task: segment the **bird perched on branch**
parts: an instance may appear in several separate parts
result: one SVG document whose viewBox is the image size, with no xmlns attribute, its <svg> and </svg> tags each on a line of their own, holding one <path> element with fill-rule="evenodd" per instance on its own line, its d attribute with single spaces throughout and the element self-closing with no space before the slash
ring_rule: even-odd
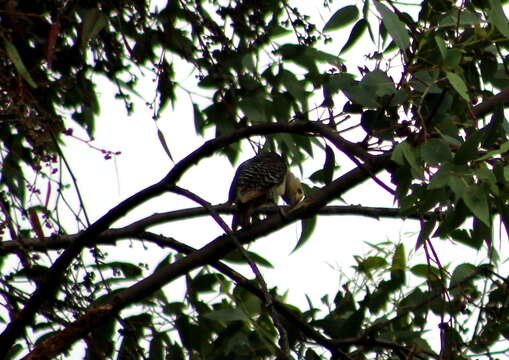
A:
<svg viewBox="0 0 509 360">
<path fill-rule="evenodd" d="M 238 226 L 245 227 L 250 224 L 253 211 L 264 205 L 277 204 L 280 195 L 288 205 L 293 205 L 299 202 L 303 196 L 303 190 L 299 179 L 290 172 L 285 162 L 281 156 L 273 152 L 266 152 L 258 155 L 240 164 L 232 181 L 229 193 L 229 202 L 235 203 L 237 207 L 233 215 L 232 229 L 236 230 Z"/>
</svg>

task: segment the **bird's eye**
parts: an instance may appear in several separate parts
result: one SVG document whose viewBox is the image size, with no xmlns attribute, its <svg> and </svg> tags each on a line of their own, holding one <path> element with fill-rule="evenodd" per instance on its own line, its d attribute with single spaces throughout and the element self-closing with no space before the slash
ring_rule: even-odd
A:
<svg viewBox="0 0 509 360">
<path fill-rule="evenodd" d="M 303 192 L 303 190 L 302 189 L 298 189 L 297 192 L 298 194 L 302 194 Z"/>
</svg>

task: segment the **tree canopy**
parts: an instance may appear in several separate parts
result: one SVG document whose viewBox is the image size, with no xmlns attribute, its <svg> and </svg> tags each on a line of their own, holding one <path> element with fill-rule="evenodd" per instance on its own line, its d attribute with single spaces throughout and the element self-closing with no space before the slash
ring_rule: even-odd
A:
<svg viewBox="0 0 509 360">
<path fill-rule="evenodd" d="M 1 169 L 0 194 L 0 331 L 0 359 L 64 359 L 72 348 L 82 347 L 86 359 L 411 359 L 460 359 L 508 355 L 504 342 L 509 336 L 508 275 L 495 245 L 509 233 L 509 205 L 508 126 L 504 111 L 509 99 L 509 23 L 500 0 L 447 1 L 429 0 L 410 2 L 363 0 L 347 5 L 329 0 L 316 4 L 322 17 L 309 15 L 306 3 L 295 0 L 176 0 L 160 1 L 33 0 L 3 2 L 0 6 L 0 141 Z M 174 108 L 182 95 L 192 100 L 186 117 L 178 120 L 192 123 L 203 144 L 173 165 L 162 179 L 130 196 L 97 219 L 87 218 L 78 186 L 66 160 L 66 141 L 73 137 L 72 126 L 80 126 L 92 137 L 102 103 L 97 89 L 100 81 L 112 83 L 128 114 L 136 114 L 135 98 L 144 98 L 155 122 Z M 297 248 L 313 243 L 317 217 L 344 214 L 382 218 L 416 219 L 421 230 L 414 238 L 373 245 L 371 254 L 354 254 L 356 262 L 350 283 L 330 285 L 336 296 L 304 309 L 285 302 L 283 285 L 266 283 L 263 278 L 264 254 L 247 251 L 244 246 L 298 221 L 302 229 Z M 289 165 L 303 168 L 308 158 L 324 157 L 324 165 L 305 180 L 305 200 L 293 209 L 265 208 L 254 225 L 232 233 L 227 216 L 235 209 L 229 203 L 210 204 L 178 181 L 205 157 L 226 155 L 233 165 L 247 145 L 258 151 L 272 150 L 284 155 Z M 153 226 L 210 215 L 224 232 L 198 250 L 172 238 L 171 227 L 160 235 L 150 230 Z M 104 247 L 128 239 L 152 243 L 171 252 L 161 263 L 140 267 L 134 252 L 121 261 L 113 261 L 104 254 Z M 133 209 L 169 191 L 191 200 L 198 206 L 155 214 L 122 227 L 111 226 Z M 462 261 L 453 267 L 443 263 L 433 244 L 445 240 L 489 254 L 485 262 Z M 364 207 L 362 192 L 355 192 L 364 182 L 372 182 L 394 198 L 395 207 Z M 182 277 L 187 281 L 185 297 L 165 292 L 162 287 Z M 158 137 L 170 159 L 177 144 L 168 144 L 162 131 Z M 411 249 L 424 254 L 424 263 L 413 263 L 407 258 Z M 357 205 L 338 205 L 337 200 L 352 192 Z M 66 203 L 64 193 L 76 192 L 80 206 Z M 76 228 L 64 227 L 63 216 L 75 218 Z M 146 76 L 154 78 L 153 88 L 139 87 Z M 106 159 L 119 155 L 112 150 L 101 150 Z"/>
</svg>

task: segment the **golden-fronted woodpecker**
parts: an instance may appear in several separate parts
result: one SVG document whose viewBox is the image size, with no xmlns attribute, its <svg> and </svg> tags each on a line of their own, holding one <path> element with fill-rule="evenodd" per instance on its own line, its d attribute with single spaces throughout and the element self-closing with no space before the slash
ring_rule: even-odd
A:
<svg viewBox="0 0 509 360">
<path fill-rule="evenodd" d="M 232 181 L 229 193 L 229 202 L 236 203 L 236 209 L 233 214 L 232 229 L 236 230 L 238 226 L 245 227 L 249 225 L 253 211 L 264 205 L 271 204 L 277 204 L 280 195 L 288 205 L 294 205 L 302 199 L 303 195 L 303 190 L 299 179 L 290 172 L 285 162 L 280 155 L 273 152 L 264 152 L 240 164 Z"/>
</svg>

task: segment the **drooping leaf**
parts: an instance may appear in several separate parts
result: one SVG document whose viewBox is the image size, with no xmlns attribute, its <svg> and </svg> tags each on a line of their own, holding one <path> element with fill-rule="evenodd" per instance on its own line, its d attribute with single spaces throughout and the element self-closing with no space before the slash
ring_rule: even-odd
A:
<svg viewBox="0 0 509 360">
<path fill-rule="evenodd" d="M 102 13 L 99 9 L 95 8 L 91 8 L 84 11 L 82 15 L 83 22 L 81 32 L 81 48 L 84 52 L 89 41 L 95 37 L 108 23 L 108 17 Z"/>
<path fill-rule="evenodd" d="M 171 161 L 174 162 L 170 151 L 166 141 L 164 135 L 160 130 L 161 129 L 157 129 L 157 132 L 158 138 L 163 149 Z"/>
<path fill-rule="evenodd" d="M 488 11 L 488 20 L 495 25 L 498 31 L 507 38 L 509 38 L 509 19 L 505 15 L 504 10 L 501 4 L 500 0 L 489 0 L 490 7 Z"/>
<path fill-rule="evenodd" d="M 465 101 L 470 102 L 470 96 L 469 96 L 467 87 L 465 83 L 461 77 L 455 73 L 447 71 L 446 74 L 447 78 L 452 86 Z"/>
<path fill-rule="evenodd" d="M 391 280 L 401 284 L 405 283 L 406 262 L 406 258 L 405 249 L 403 244 L 397 244 L 392 260 L 391 269 Z"/>
<path fill-rule="evenodd" d="M 489 204 L 486 192 L 484 188 L 478 185 L 469 185 L 465 190 L 462 197 L 469 210 L 488 227 L 491 227 Z"/>
<path fill-rule="evenodd" d="M 198 135 L 203 136 L 204 132 L 205 126 L 204 118 L 200 109 L 198 105 L 194 103 L 193 104 L 193 115 L 195 130 Z"/>
<path fill-rule="evenodd" d="M 37 88 L 38 86 L 30 74 L 25 65 L 16 47 L 2 34 L 2 38 L 3 38 L 6 50 L 9 57 L 13 63 L 16 69 L 19 73 L 27 82 L 32 88 Z"/>
<path fill-rule="evenodd" d="M 357 19 L 359 14 L 359 11 L 357 7 L 353 5 L 348 5 L 338 10 L 337 10 L 327 22 L 323 29 L 324 32 L 335 30 L 345 26 L 349 24 Z"/>
<path fill-rule="evenodd" d="M 351 31 L 348 39 L 341 49 L 339 53 L 340 54 L 341 54 L 347 51 L 354 45 L 358 42 L 364 33 L 368 26 L 368 25 L 365 19 L 360 19 L 353 27 Z"/>
<path fill-rule="evenodd" d="M 233 263 L 242 264 L 246 264 L 247 260 L 242 255 L 239 250 L 235 250 L 227 254 L 224 258 L 224 260 Z M 246 251 L 251 259 L 253 261 L 257 264 L 265 267 L 272 268 L 273 268 L 273 265 L 266 259 L 260 255 L 254 252 L 245 250 Z"/>
<path fill-rule="evenodd" d="M 301 234 L 298 241 L 296 245 L 292 251 L 292 253 L 294 252 L 304 245 L 310 238 L 316 226 L 316 216 L 306 218 L 301 221 L 301 228 L 302 226 Z"/>
<path fill-rule="evenodd" d="M 332 149 L 329 145 L 326 145 L 325 150 L 326 158 L 322 169 L 318 170 L 309 177 L 312 181 L 328 185 L 332 180 L 335 167 L 335 157 L 334 153 Z"/>
<path fill-rule="evenodd" d="M 429 238 L 436 225 L 436 221 L 435 220 L 431 220 L 429 221 L 421 221 L 421 229 L 419 233 L 415 248 L 416 250 L 420 248 Z"/>
<path fill-rule="evenodd" d="M 379 1 L 374 1 L 375 6 L 382 18 L 383 23 L 385 27 L 397 45 L 401 50 L 406 50 L 410 45 L 410 37 L 406 28 L 404 24 L 398 17 L 395 13 L 394 13 L 386 6 Z"/>
</svg>

